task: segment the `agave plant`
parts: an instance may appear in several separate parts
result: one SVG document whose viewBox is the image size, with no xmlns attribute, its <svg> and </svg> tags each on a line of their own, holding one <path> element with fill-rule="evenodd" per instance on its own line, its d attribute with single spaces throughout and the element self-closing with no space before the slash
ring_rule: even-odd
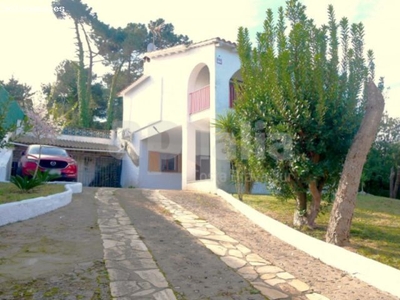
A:
<svg viewBox="0 0 400 300">
<path fill-rule="evenodd" d="M 58 177 L 56 176 L 58 175 L 50 174 L 49 175 L 49 171 L 45 171 L 43 172 L 39 171 L 36 175 L 31 177 L 25 176 L 15 175 L 17 176 L 11 176 L 10 181 L 12 183 L 16 186 L 21 190 L 25 191 L 29 191 L 36 187 L 41 185 L 48 181 L 50 181 Z"/>
</svg>

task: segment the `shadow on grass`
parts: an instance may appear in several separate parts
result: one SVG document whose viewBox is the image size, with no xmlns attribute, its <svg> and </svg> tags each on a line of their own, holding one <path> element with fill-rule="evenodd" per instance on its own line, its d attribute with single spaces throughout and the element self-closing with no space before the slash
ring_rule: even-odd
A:
<svg viewBox="0 0 400 300">
<path fill-rule="evenodd" d="M 400 201 L 396 200 L 368 195 L 359 197 L 354 215 L 350 236 L 350 245 L 344 248 L 349 250 L 391 266 L 400 269 Z M 292 223 L 292 216 L 291 212 L 295 209 L 295 200 L 282 201 L 272 196 L 248 195 L 244 202 L 257 210 L 270 217 L 295 229 Z M 327 205 L 323 210 L 323 214 L 319 215 L 316 221 L 317 226 L 314 230 L 304 227 L 299 231 L 325 242 L 325 236 L 329 221 L 331 205 Z"/>
</svg>

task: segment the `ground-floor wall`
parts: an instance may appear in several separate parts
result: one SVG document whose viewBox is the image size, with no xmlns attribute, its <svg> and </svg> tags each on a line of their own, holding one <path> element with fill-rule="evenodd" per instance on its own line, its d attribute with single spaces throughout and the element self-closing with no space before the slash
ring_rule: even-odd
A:
<svg viewBox="0 0 400 300">
<path fill-rule="evenodd" d="M 114 156 L 106 152 L 94 152 L 76 151 L 68 151 L 76 161 L 78 165 L 78 182 L 81 182 L 83 186 L 108 187 L 120 187 L 122 163 L 121 156 Z"/>
<path fill-rule="evenodd" d="M 154 157 L 150 157 L 151 155 L 156 153 L 172 155 L 176 155 L 176 157 L 181 157 L 181 143 L 177 145 L 172 145 L 168 147 L 163 147 L 163 145 L 157 142 L 157 139 L 152 140 L 150 139 L 146 139 L 141 141 L 140 150 L 140 158 L 139 181 L 139 187 L 146 188 L 173 189 L 182 189 L 182 176 L 181 167 L 182 161 L 177 161 L 177 163 L 181 165 L 177 167 L 175 171 L 163 171 L 158 167 L 153 165 L 161 162 L 154 162 Z"/>
<path fill-rule="evenodd" d="M 9 181 L 10 179 L 10 175 L 12 171 L 13 153 L 13 151 L 9 149 L 1 149 L 0 147 L 0 181 Z"/>
<path fill-rule="evenodd" d="M 128 187 L 139 187 L 139 164 L 137 167 L 126 153 L 122 160 L 121 181 L 121 187 L 127 188 Z"/>
</svg>

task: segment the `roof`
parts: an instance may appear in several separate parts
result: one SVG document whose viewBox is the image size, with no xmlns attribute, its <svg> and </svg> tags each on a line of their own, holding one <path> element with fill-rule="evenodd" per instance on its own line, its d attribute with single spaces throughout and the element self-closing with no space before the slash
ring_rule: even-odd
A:
<svg viewBox="0 0 400 300">
<path fill-rule="evenodd" d="M 66 149 L 73 150 L 89 151 L 108 152 L 120 152 L 121 150 L 120 148 L 114 145 L 97 143 L 80 141 L 59 139 L 54 140 L 48 139 L 43 139 L 42 144 L 61 147 Z M 23 135 L 25 136 L 20 136 L 12 140 L 11 144 L 22 145 L 26 145 L 26 146 L 39 143 L 35 137 L 31 136 Z"/>
<path fill-rule="evenodd" d="M 189 50 L 210 45 L 214 44 L 218 47 L 224 47 L 232 49 L 236 49 L 237 45 L 236 43 L 231 42 L 227 40 L 218 37 L 214 38 L 195 43 L 194 43 L 187 45 L 180 45 L 169 48 L 157 50 L 145 53 L 145 57 L 150 58 L 154 58 L 172 55 L 180 53 L 189 51 Z"/>
<path fill-rule="evenodd" d="M 128 92 L 130 90 L 139 85 L 145 81 L 151 76 L 148 75 L 144 75 L 142 76 L 127 87 L 118 93 L 118 96 L 122 96 Z"/>
</svg>

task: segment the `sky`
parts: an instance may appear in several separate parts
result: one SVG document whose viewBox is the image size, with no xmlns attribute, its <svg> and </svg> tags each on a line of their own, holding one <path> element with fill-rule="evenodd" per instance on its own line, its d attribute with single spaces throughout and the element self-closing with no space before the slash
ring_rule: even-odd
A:
<svg viewBox="0 0 400 300">
<path fill-rule="evenodd" d="M 38 91 L 41 83 L 50 83 L 55 81 L 55 68 L 63 60 L 76 58 L 73 24 L 70 20 L 57 20 L 52 12 L 51 0 L 0 0 L 0 80 L 7 81 L 12 76 L 21 82 L 31 86 Z M 284 0 L 205 0 L 199 1 L 177 0 L 149 0 L 145 1 L 129 0 L 81 0 L 96 11 L 100 20 L 114 27 L 123 27 L 129 22 L 146 24 L 151 20 L 162 18 L 168 23 L 172 23 L 175 28 L 175 33 L 187 35 L 195 42 L 217 37 L 236 42 L 238 28 L 242 26 L 248 28 L 252 37 L 262 30 L 262 25 L 266 15 L 266 10 L 270 8 L 276 17 L 278 7 L 286 4 Z M 327 23 L 327 6 L 333 4 L 338 22 L 342 17 L 347 17 L 351 23 L 363 22 L 365 29 L 365 38 L 366 50 L 372 49 L 375 55 L 376 71 L 376 79 L 384 76 L 387 89 L 385 93 L 386 103 L 385 110 L 393 117 L 400 117 L 400 78 L 398 70 L 400 66 L 400 44 L 396 37 L 400 31 L 400 20 L 397 15 L 400 10 L 400 0 L 303 0 L 300 2 L 307 6 L 307 15 L 315 20 L 318 25 Z"/>
</svg>

